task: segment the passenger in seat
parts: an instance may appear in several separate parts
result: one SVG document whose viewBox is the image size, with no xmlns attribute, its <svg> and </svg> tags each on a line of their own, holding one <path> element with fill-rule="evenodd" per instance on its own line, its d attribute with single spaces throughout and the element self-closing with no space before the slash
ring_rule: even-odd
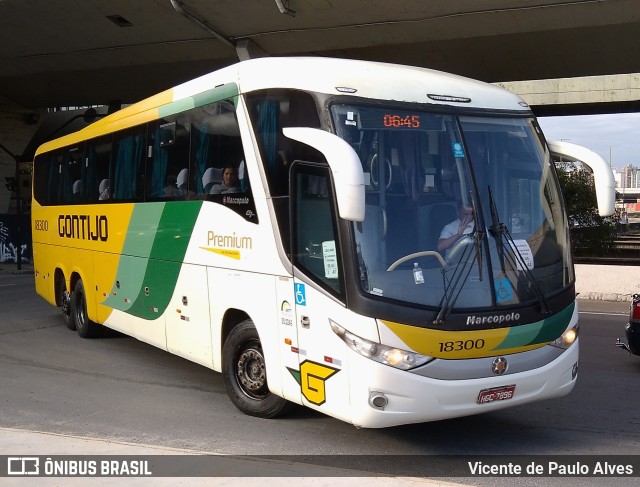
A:
<svg viewBox="0 0 640 487">
<path fill-rule="evenodd" d="M 100 182 L 99 187 L 99 200 L 102 201 L 109 200 L 110 196 L 110 183 L 109 179 L 104 179 Z"/>
<path fill-rule="evenodd" d="M 240 192 L 240 188 L 237 173 L 235 166 L 226 166 L 222 173 L 222 184 L 214 185 L 211 189 L 210 194 L 219 194 L 236 193 Z"/>
</svg>

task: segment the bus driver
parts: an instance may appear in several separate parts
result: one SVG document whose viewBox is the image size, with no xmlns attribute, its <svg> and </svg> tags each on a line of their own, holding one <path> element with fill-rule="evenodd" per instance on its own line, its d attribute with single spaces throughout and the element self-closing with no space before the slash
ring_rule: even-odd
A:
<svg viewBox="0 0 640 487">
<path fill-rule="evenodd" d="M 441 232 L 437 245 L 437 250 L 440 251 L 445 250 L 448 257 L 448 255 L 451 247 L 464 235 L 472 233 L 474 228 L 473 209 L 465 206 L 460 200 L 457 208 L 458 214 L 458 218 L 444 226 Z"/>
</svg>

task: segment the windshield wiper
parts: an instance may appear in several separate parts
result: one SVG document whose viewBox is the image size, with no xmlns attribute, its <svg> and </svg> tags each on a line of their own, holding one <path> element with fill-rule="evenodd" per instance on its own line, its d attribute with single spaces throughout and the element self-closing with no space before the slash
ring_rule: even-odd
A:
<svg viewBox="0 0 640 487">
<path fill-rule="evenodd" d="M 459 295 L 462 290 L 463 286 L 459 285 L 460 282 L 464 283 L 469 275 L 474 262 L 477 257 L 477 252 L 470 264 L 467 261 L 471 251 L 471 246 L 467 245 L 463 251 L 452 275 L 448 285 L 444 290 L 440 311 L 433 321 L 433 325 L 442 325 L 445 321 L 446 317 L 450 312 Z M 473 235 L 464 235 L 461 239 L 475 239 Z M 463 278 L 463 269 L 467 270 Z"/>
<path fill-rule="evenodd" d="M 532 274 L 522 254 L 518 248 L 507 227 L 500 219 L 491 186 L 489 186 L 490 211 L 492 220 L 492 224 L 490 227 L 490 232 L 498 244 L 498 252 L 502 271 L 506 274 L 505 265 L 505 255 L 509 255 L 509 250 L 513 250 L 513 257 L 509 257 L 509 263 L 514 270 L 522 270 L 527 282 L 535 295 L 539 303 L 541 313 L 546 314 L 551 313 L 548 303 L 535 278 Z"/>
<path fill-rule="evenodd" d="M 476 259 L 478 263 L 479 280 L 482 281 L 483 279 L 482 256 L 482 242 L 485 236 L 484 226 L 480 224 L 480 220 L 479 213 L 477 210 L 476 203 L 472 192 L 470 192 L 470 199 L 472 207 L 473 212 L 474 224 L 474 232 L 476 247 Z"/>
<path fill-rule="evenodd" d="M 481 229 L 480 220 L 472 191 L 470 194 L 470 199 L 473 211 L 474 225 L 474 230 L 471 235 L 463 235 L 462 239 L 472 239 L 475 245 L 476 251 L 473 261 L 469 264 L 467 262 L 470 252 L 471 245 L 464 248 L 448 285 L 444 290 L 440 309 L 436 317 L 433 322 L 434 325 L 442 325 L 453 307 L 458 297 L 462 290 L 463 286 L 459 286 L 460 282 L 464 283 L 469 275 L 475 261 L 478 261 L 479 280 L 483 281 L 482 254 L 482 242 L 485 236 L 485 232 Z M 462 269 L 467 268 L 467 273 L 463 275 Z"/>
</svg>

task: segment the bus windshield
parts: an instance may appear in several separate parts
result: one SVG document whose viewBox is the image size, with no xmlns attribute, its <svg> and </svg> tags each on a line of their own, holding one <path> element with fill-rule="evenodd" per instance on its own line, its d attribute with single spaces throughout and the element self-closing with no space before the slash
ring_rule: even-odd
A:
<svg viewBox="0 0 640 487">
<path fill-rule="evenodd" d="M 557 293 L 573 282 L 567 225 L 559 189 L 550 160 L 533 118 L 489 114 L 477 115 L 438 113 L 395 106 L 334 103 L 331 108 L 333 123 L 337 134 L 349 143 L 360 156 L 365 174 L 366 206 L 364 221 L 353 223 L 359 277 L 362 291 L 372 296 L 418 305 L 462 309 L 539 302 L 544 310 L 547 296 Z"/>
</svg>

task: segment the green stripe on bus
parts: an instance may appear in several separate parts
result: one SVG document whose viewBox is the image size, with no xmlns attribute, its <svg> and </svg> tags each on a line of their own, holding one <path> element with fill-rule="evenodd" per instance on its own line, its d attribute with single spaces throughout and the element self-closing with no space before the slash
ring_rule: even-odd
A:
<svg viewBox="0 0 640 487">
<path fill-rule="evenodd" d="M 102 304 L 123 311 L 129 311 L 143 286 L 148 260 L 144 257 L 150 254 L 154 241 L 154 237 L 164 210 L 165 203 L 149 203 L 147 204 L 135 204 L 127 228 L 127 232 L 119 260 L 115 281 L 112 285 L 110 294 Z"/>
<path fill-rule="evenodd" d="M 507 349 L 517 347 L 547 343 L 553 341 L 562 335 L 566 329 L 570 321 L 574 311 L 575 303 L 572 303 L 570 306 L 550 317 L 537 322 L 519 326 L 512 327 L 505 338 L 495 350 Z"/>
<path fill-rule="evenodd" d="M 571 305 L 553 316 L 544 320 L 544 325 L 540 331 L 539 335 L 535 339 L 534 343 L 545 343 L 553 341 L 562 335 L 566 329 L 572 317 L 575 306 L 575 301 Z"/>
<path fill-rule="evenodd" d="M 140 257 L 135 257 L 127 255 L 121 255 L 119 260 L 118 269 L 116 276 L 116 281 L 113 283 L 110 295 L 106 298 L 102 304 L 112 308 L 127 312 L 134 303 L 139 293 L 147 267 L 148 259 Z"/>
<path fill-rule="evenodd" d="M 234 83 L 230 83 L 217 87 L 195 95 L 193 97 L 195 107 L 199 107 L 222 100 L 234 98 L 235 99 L 239 94 L 238 86 Z"/>
<path fill-rule="evenodd" d="M 194 225 L 203 203 L 200 199 L 191 201 L 177 201 L 166 204 L 156 232 L 152 248 L 149 254 L 150 259 L 175 261 L 182 262 L 193 230 Z"/>
<path fill-rule="evenodd" d="M 136 299 L 127 312 L 138 317 L 151 320 L 156 319 L 164 313 L 174 292 L 178 277 L 188 246 L 192 231 L 203 201 L 186 201 L 184 202 L 174 202 L 165 205 L 159 224 L 144 277 L 144 285 L 138 292 Z"/>
<path fill-rule="evenodd" d="M 158 108 L 159 118 L 163 118 L 172 115 L 183 112 L 187 110 L 230 98 L 237 97 L 239 93 L 236 83 L 230 83 L 203 92 L 195 95 L 178 100 Z"/>
<path fill-rule="evenodd" d="M 122 255 L 145 256 L 149 255 L 153 245 L 154 237 L 164 210 L 165 205 L 164 201 L 159 203 L 155 203 L 135 204 L 127 230 L 127 235 L 123 245 Z"/>
<path fill-rule="evenodd" d="M 510 328 L 508 333 L 504 340 L 499 345 L 494 348 L 494 350 L 498 350 L 519 347 L 535 344 L 535 340 L 544 324 L 544 320 L 524 325 L 516 326 Z"/>
</svg>

